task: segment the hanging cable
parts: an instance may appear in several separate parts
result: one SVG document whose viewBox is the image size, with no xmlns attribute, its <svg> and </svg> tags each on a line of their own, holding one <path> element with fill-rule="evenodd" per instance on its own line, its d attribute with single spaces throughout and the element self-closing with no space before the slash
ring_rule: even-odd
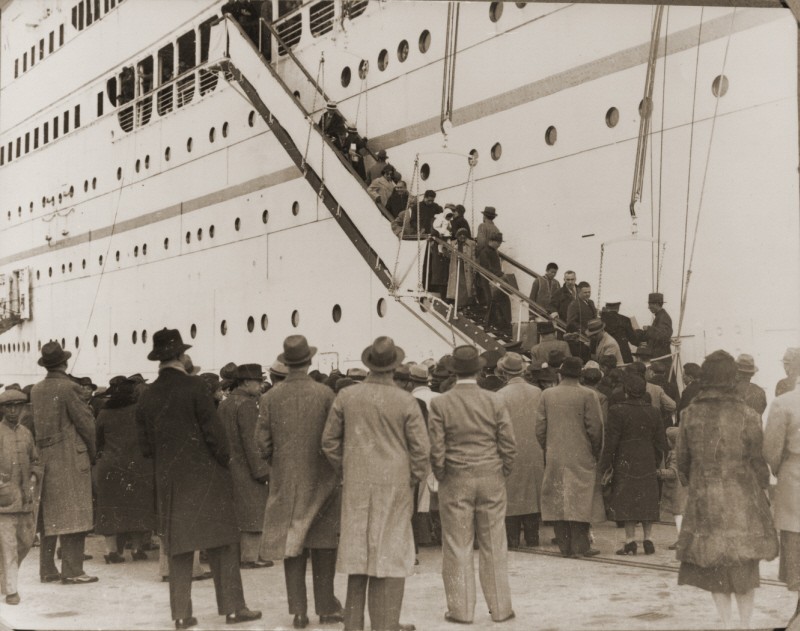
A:
<svg viewBox="0 0 800 631">
<path fill-rule="evenodd" d="M 667 6 L 664 42 L 662 92 L 661 115 L 660 147 L 659 168 L 659 185 L 658 210 L 657 243 L 663 247 L 658 253 L 656 282 L 654 291 L 659 293 L 660 287 L 660 279 L 663 262 L 663 257 L 664 249 L 661 238 L 662 222 L 662 195 L 663 167 L 664 161 L 663 156 L 664 140 L 665 118 L 666 91 L 667 62 L 669 51 L 669 29 L 670 7 Z"/>
<path fill-rule="evenodd" d="M 443 134 L 447 137 L 447 127 L 452 125 L 457 47 L 458 29 L 460 6 L 459 2 L 448 2 L 445 42 L 445 51 L 443 59 L 443 77 L 440 118 L 440 127 Z"/>
<path fill-rule="evenodd" d="M 301 166 L 301 170 L 305 171 L 312 132 L 314 124 L 313 117 L 313 113 L 315 112 L 316 108 L 318 90 L 314 90 L 314 95 L 309 115 L 307 117 L 308 127 L 308 131 L 305 148 L 303 155 Z M 324 66 L 324 52 L 320 58 L 316 79 L 316 85 L 319 85 Z"/>
</svg>

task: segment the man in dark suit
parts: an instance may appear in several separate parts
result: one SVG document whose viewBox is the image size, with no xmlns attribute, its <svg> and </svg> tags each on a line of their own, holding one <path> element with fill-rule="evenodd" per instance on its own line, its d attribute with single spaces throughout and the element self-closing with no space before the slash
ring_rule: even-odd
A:
<svg viewBox="0 0 800 631">
<path fill-rule="evenodd" d="M 139 398 L 136 415 L 143 455 L 154 458 L 159 533 L 169 556 L 170 605 L 176 629 L 185 629 L 198 624 L 192 614 L 191 589 L 193 555 L 195 550 L 206 549 L 214 581 L 219 615 L 225 615 L 228 624 L 255 620 L 261 618 L 261 611 L 250 611 L 245 605 L 239 565 L 239 532 L 233 500 L 233 481 L 228 467 L 229 453 L 224 427 L 218 417 L 213 400 L 202 379 L 187 374 L 183 361 L 189 345 L 183 344 L 179 331 L 165 328 L 153 334 L 153 349 L 147 358 L 159 362 L 159 376 Z"/>
<path fill-rule="evenodd" d="M 476 593 L 473 563 L 473 542 L 477 533 L 480 581 L 493 621 L 500 622 L 514 618 L 507 575 L 507 549 L 505 518 L 507 501 L 506 478 L 510 475 L 516 452 L 515 438 L 508 410 L 500 397 L 477 386 L 477 377 L 485 362 L 474 346 L 465 345 L 455 348 L 448 360 L 448 368 L 458 376 L 455 387 L 430 401 L 429 430 L 431 445 L 431 462 L 434 474 L 439 481 L 439 504 L 442 527 L 443 551 L 443 574 L 448 610 L 444 617 L 449 621 L 469 623 L 473 621 Z"/>
<path fill-rule="evenodd" d="M 606 332 L 617 341 L 622 356 L 623 362 L 627 364 L 633 361 L 630 344 L 636 340 L 636 335 L 633 329 L 630 318 L 619 313 L 621 302 L 606 302 L 601 312 L 600 316 L 605 327 Z"/>
<path fill-rule="evenodd" d="M 673 332 L 671 317 L 663 307 L 664 298 L 662 293 L 649 293 L 648 298 L 648 308 L 654 316 L 652 324 L 636 331 L 638 344 L 646 343 L 652 352 L 653 358 L 662 358 L 671 354 L 671 339 Z M 667 362 L 671 368 L 671 357 Z"/>
<path fill-rule="evenodd" d="M 581 281 L 577 287 L 577 297 L 569 306 L 567 310 L 567 332 L 585 334 L 589 321 L 597 318 L 597 311 L 593 302 L 590 298 L 591 294 L 591 286 L 587 281 Z M 580 357 L 584 362 L 589 360 L 591 355 L 590 347 L 579 340 L 575 339 L 570 341 L 570 348 L 573 355 Z"/>
<path fill-rule="evenodd" d="M 552 294 L 551 301 L 553 308 L 552 317 L 558 317 L 566 323 L 568 306 L 577 298 L 577 292 L 576 283 L 577 277 L 575 271 L 569 270 L 564 273 L 564 284 Z"/>
</svg>

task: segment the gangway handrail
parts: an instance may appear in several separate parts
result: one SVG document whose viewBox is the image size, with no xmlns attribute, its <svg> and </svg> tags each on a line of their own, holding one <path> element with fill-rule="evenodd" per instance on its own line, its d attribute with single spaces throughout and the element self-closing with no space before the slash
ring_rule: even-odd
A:
<svg viewBox="0 0 800 631">
<path fill-rule="evenodd" d="M 448 250 L 473 268 L 479 273 L 497 286 L 509 295 L 515 296 L 528 306 L 528 310 L 538 316 L 552 322 L 557 329 L 565 333 L 567 332 L 567 325 L 559 318 L 555 318 L 543 308 L 517 289 L 503 280 L 492 272 L 461 252 L 454 246 L 436 235 L 430 235 L 429 238 L 432 242 L 445 246 Z M 580 332 L 576 332 L 579 340 L 584 343 L 589 344 L 589 339 Z"/>
<path fill-rule="evenodd" d="M 508 255 L 498 250 L 498 254 L 501 259 L 505 261 L 529 275 L 537 279 L 541 279 L 544 277 L 542 275 L 530 269 L 521 263 L 517 261 Z"/>
</svg>

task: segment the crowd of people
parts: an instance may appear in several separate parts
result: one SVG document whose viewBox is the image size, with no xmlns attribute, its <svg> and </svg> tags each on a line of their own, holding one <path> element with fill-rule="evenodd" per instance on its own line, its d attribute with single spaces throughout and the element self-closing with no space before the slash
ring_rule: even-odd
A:
<svg viewBox="0 0 800 631">
<path fill-rule="evenodd" d="M 214 580 L 219 613 L 231 624 L 261 617 L 246 605 L 240 571 L 283 562 L 289 611 L 296 629 L 309 625 L 305 576 L 308 557 L 312 558 L 315 609 L 321 623 L 344 622 L 345 631 L 364 629 L 366 607 L 374 630 L 413 629 L 400 621 L 405 578 L 413 574 L 418 545 L 440 544 L 447 621 L 472 623 L 477 600 L 472 550 L 477 549 L 481 589 L 495 623 L 514 618 L 507 572 L 507 549 L 540 546 L 540 524 L 551 523 L 562 557 L 596 556 L 591 526 L 610 519 L 625 529 L 625 542 L 616 554 L 638 554 L 637 523 L 642 525 L 642 551 L 653 554 L 652 524 L 665 508 L 675 516 L 680 583 L 710 591 L 723 622 L 730 625 L 733 594 L 744 626 L 749 623 L 761 561 L 780 557 L 780 576 L 790 590 L 800 591 L 800 504 L 798 490 L 800 407 L 800 349 L 789 349 L 784 359 L 786 374 L 762 431 L 767 396 L 751 379 L 757 368 L 752 356 L 713 352 L 702 363 L 683 366 L 688 383 L 679 395 L 666 374 L 671 357 L 649 361 L 640 347 L 633 363 L 616 365 L 616 352 L 586 362 L 546 328 L 528 356 L 460 346 L 442 358 L 413 362 L 389 337 L 380 337 L 362 351 L 362 368 L 324 374 L 311 368 L 316 350 L 301 334 L 286 337 L 282 352 L 266 372 L 259 363 L 227 364 L 218 373 L 199 373 L 177 329 L 157 331 L 148 359 L 158 363 L 158 377 L 150 384 L 140 374 L 114 377 L 105 390 L 66 373 L 70 356 L 56 341 L 43 345 L 39 364 L 48 372 L 42 382 L 22 388 L 13 383 L 0 394 L 0 550 L 3 592 L 9 605 L 20 603 L 16 570 L 40 533 L 40 581 L 79 585 L 98 581 L 83 571 L 85 535 L 92 531 L 106 537 L 106 563 L 126 563 L 125 548 L 131 546 L 131 562 L 147 558 L 152 532 L 159 536 L 162 574 L 168 582 L 172 617 L 179 630 L 198 624 L 192 613 L 191 588 L 201 550 Z M 345 605 L 334 594 L 335 571 L 348 575 Z M 773 514 L 766 495 L 771 471 L 777 478 Z M 61 569 L 55 566 L 55 550 L 60 540 Z"/>
</svg>

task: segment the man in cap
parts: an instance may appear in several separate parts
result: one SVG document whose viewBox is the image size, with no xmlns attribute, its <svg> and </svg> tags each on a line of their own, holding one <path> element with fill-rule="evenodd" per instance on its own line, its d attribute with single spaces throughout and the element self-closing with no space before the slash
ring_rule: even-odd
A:
<svg viewBox="0 0 800 631">
<path fill-rule="evenodd" d="M 630 363 L 632 359 L 630 344 L 636 340 L 636 335 L 631 322 L 630 318 L 619 313 L 621 302 L 606 302 L 601 311 L 600 317 L 605 325 L 607 333 L 617 341 L 621 353 L 622 359 L 621 363 Z"/>
<path fill-rule="evenodd" d="M 414 397 L 423 401 L 428 407 L 432 399 L 438 394 L 433 392 L 429 386 L 429 373 L 427 367 L 421 364 L 416 364 L 410 368 L 409 378 L 412 385 L 411 393 Z"/>
<path fill-rule="evenodd" d="M 787 348 L 782 361 L 787 377 L 778 381 L 775 388 L 775 396 L 779 396 L 787 392 L 794 390 L 796 384 L 796 380 L 795 376 L 791 374 L 791 366 L 797 357 L 800 357 L 800 348 Z"/>
<path fill-rule="evenodd" d="M 288 368 L 277 358 L 270 367 L 269 370 L 270 380 L 274 386 L 281 382 L 285 379 L 288 374 Z"/>
<path fill-rule="evenodd" d="M 506 480 L 507 498 L 507 506 L 505 523 L 509 547 L 516 548 L 520 547 L 520 528 L 524 531 L 525 547 L 535 547 L 539 545 L 540 498 L 544 466 L 543 453 L 535 434 L 535 415 L 542 393 L 541 389 L 526 382 L 522 376 L 525 368 L 521 355 L 509 351 L 498 362 L 498 370 L 507 380 L 506 384 L 498 393 L 500 399 L 504 402 L 509 413 L 518 453 L 513 469 Z"/>
<path fill-rule="evenodd" d="M 740 354 L 736 360 L 737 371 L 736 382 L 736 392 L 744 401 L 748 406 L 762 416 L 767 407 L 767 403 L 765 390 L 756 384 L 752 383 L 751 379 L 758 370 L 755 364 L 753 356 L 749 354 Z"/>
<path fill-rule="evenodd" d="M 556 336 L 554 324 L 550 321 L 541 321 L 537 323 L 537 331 L 539 335 L 539 343 L 533 346 L 531 350 L 531 358 L 543 363 L 548 362 L 548 356 L 551 350 L 555 350 L 560 351 L 566 357 L 571 356 L 571 352 L 568 343 L 562 340 L 558 340 Z"/>
<path fill-rule="evenodd" d="M 545 275 L 536 277 L 533 283 L 530 295 L 530 299 L 547 311 L 547 313 L 552 313 L 555 309 L 553 303 L 553 297 L 560 288 L 560 284 L 555 278 L 559 266 L 554 262 L 547 264 Z"/>
<path fill-rule="evenodd" d="M 391 177 L 394 168 L 390 165 L 385 165 L 381 171 L 381 175 L 372 181 L 367 190 L 368 194 L 377 202 L 386 207 L 394 189 L 395 185 Z"/>
<path fill-rule="evenodd" d="M 467 623 L 473 622 L 476 594 L 473 560 L 473 543 L 477 533 L 480 580 L 493 622 L 501 622 L 514 617 L 507 575 L 507 546 L 505 528 L 505 517 L 507 497 L 505 480 L 510 475 L 516 454 L 514 434 L 508 412 L 502 400 L 495 394 L 479 388 L 477 378 L 485 362 L 474 346 L 464 345 L 455 348 L 447 366 L 458 377 L 454 388 L 430 401 L 429 430 L 431 441 L 431 462 L 434 474 L 439 482 L 439 507 L 442 525 L 443 554 L 442 572 L 448 608 L 444 618 L 449 621 Z"/>
<path fill-rule="evenodd" d="M 176 629 L 184 629 L 198 624 L 192 614 L 191 585 L 194 550 L 206 550 L 214 581 L 218 612 L 230 624 L 258 619 L 262 612 L 249 610 L 245 603 L 240 571 L 239 533 L 233 496 L 233 483 L 228 465 L 230 458 L 225 430 L 219 419 L 212 397 L 202 380 L 187 374 L 185 353 L 191 346 L 183 343 L 179 330 L 163 328 L 152 335 L 153 348 L 148 355 L 149 360 L 159 362 L 158 377 L 139 398 L 136 415 L 143 455 L 154 458 L 158 527 L 169 563 L 170 606 Z"/>
<path fill-rule="evenodd" d="M 480 256 L 481 252 L 487 247 L 492 236 L 500 233 L 499 229 L 494 223 L 497 213 L 495 208 L 487 205 L 482 212 L 483 220 L 478 229 L 476 239 L 476 256 Z"/>
<path fill-rule="evenodd" d="M 259 411 L 258 400 L 261 395 L 262 369 L 260 363 L 238 365 L 234 378 L 235 386 L 229 397 L 220 403 L 218 409 L 219 416 L 225 428 L 230 456 L 229 467 L 233 481 L 234 502 L 240 534 L 240 566 L 243 570 L 271 566 L 270 562 L 260 560 L 259 551 L 264 520 L 264 511 L 268 496 L 269 465 L 262 458 L 254 439 Z"/>
<path fill-rule="evenodd" d="M 8 604 L 15 605 L 21 602 L 17 587 L 18 569 L 33 544 L 35 529 L 34 519 L 35 485 L 42 479 L 43 471 L 32 435 L 19 421 L 23 409 L 27 402 L 27 397 L 20 391 L 11 389 L 0 393 L 0 479 L 0 590 Z"/>
<path fill-rule="evenodd" d="M 623 360 L 619 345 L 615 339 L 605 330 L 605 325 L 602 319 L 596 318 L 589 321 L 586 327 L 586 334 L 590 338 L 592 359 L 596 361 L 603 356 L 609 355 L 614 356 L 618 364 L 622 364 Z"/>
<path fill-rule="evenodd" d="M 330 388 L 313 380 L 307 373 L 316 350 L 302 335 L 291 335 L 285 339 L 279 360 L 287 366 L 288 374 L 285 381 L 261 397 L 255 439 L 263 458 L 271 463 L 271 487 L 266 506 L 261 552 L 263 558 L 283 561 L 287 592 L 289 613 L 294 615 L 293 628 L 304 628 L 308 625 L 306 579 L 307 557 L 311 557 L 315 606 L 321 624 L 343 621 L 341 605 L 334 595 L 334 582 L 340 500 L 336 473 L 321 451 L 323 429 L 335 396 Z"/>
<path fill-rule="evenodd" d="M 488 301 L 488 306 L 484 325 L 504 335 L 510 336 L 512 328 L 511 324 L 511 308 L 509 296 L 495 284 L 494 280 L 480 274 L 477 277 L 481 291 Z M 478 256 L 479 264 L 500 280 L 504 276 L 498 250 L 503 241 L 502 233 L 496 232 L 489 237 L 488 246 L 482 249 Z"/>
<path fill-rule="evenodd" d="M 394 386 L 392 373 L 403 361 L 405 354 L 389 337 L 381 336 L 363 351 L 361 360 L 370 372 L 363 384 L 340 391 L 333 403 L 322 437 L 322 449 L 335 470 L 342 473 L 341 537 L 339 542 L 337 570 L 348 575 L 348 587 L 344 618 L 344 631 L 364 630 L 364 608 L 369 585 L 369 611 L 372 630 L 381 631 L 414 630 L 414 625 L 401 625 L 399 621 L 406 577 L 414 573 L 415 554 L 411 522 L 413 510 L 413 485 L 425 480 L 428 471 L 429 443 L 424 420 L 416 398 Z"/>
<path fill-rule="evenodd" d="M 671 340 L 673 333 L 671 317 L 663 307 L 664 301 L 663 293 L 649 293 L 648 298 L 648 309 L 654 316 L 652 324 L 636 331 L 637 342 L 640 344 L 646 341 L 655 359 L 670 356 L 666 361 L 671 365 Z"/>
<path fill-rule="evenodd" d="M 40 554 L 40 578 L 42 582 L 52 582 L 60 579 L 64 584 L 84 584 L 98 581 L 98 577 L 86 575 L 83 569 L 85 536 L 93 528 L 93 518 L 91 484 L 91 468 L 96 456 L 96 432 L 94 416 L 90 408 L 82 399 L 80 387 L 66 374 L 67 362 L 72 353 L 63 350 L 59 342 L 47 342 L 42 348 L 38 364 L 47 369 L 47 377 L 35 385 L 31 392 L 37 446 L 42 463 L 48 474 L 43 481 L 41 509 L 44 532 Z M 57 537 L 61 537 L 62 563 L 60 576 L 53 562 Z"/>
<path fill-rule="evenodd" d="M 374 162 L 367 170 L 366 184 L 370 184 L 375 179 L 376 179 L 382 174 L 384 167 L 389 166 L 387 152 L 383 148 L 376 153 Z"/>
<path fill-rule="evenodd" d="M 603 437 L 602 414 L 598 397 L 594 392 L 580 385 L 582 362 L 577 356 L 565 359 L 560 369 L 561 381 L 556 387 L 545 390 L 542 394 L 536 417 L 536 436 L 544 452 L 545 462 L 541 501 L 542 520 L 553 522 L 557 542 L 562 556 L 575 558 L 595 554 L 589 543 L 589 527 L 591 522 L 605 520 L 602 498 L 597 480 L 597 463 L 601 453 Z"/>
<path fill-rule="evenodd" d="M 352 367 L 347 369 L 345 376 L 357 382 L 362 382 L 368 377 L 367 371 L 362 368 L 358 367 Z"/>
</svg>

